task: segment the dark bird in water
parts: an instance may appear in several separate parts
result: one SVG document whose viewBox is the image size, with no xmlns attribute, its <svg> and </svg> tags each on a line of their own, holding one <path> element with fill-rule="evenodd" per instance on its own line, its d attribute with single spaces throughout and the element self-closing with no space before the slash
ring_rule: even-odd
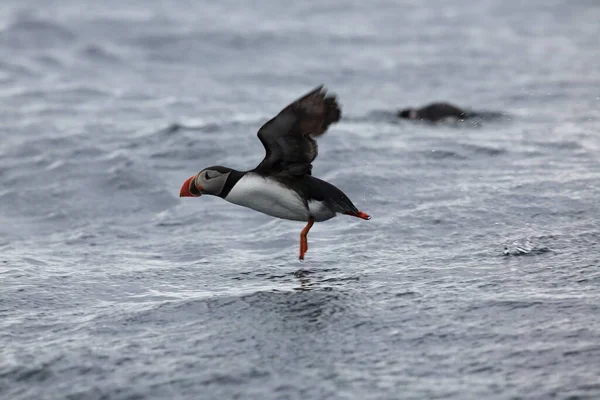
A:
<svg viewBox="0 0 600 400">
<path fill-rule="evenodd" d="M 290 104 L 260 128 L 257 134 L 266 151 L 264 158 L 256 168 L 246 171 L 238 171 L 224 166 L 213 166 L 204 169 L 184 182 L 180 191 L 180 197 L 197 197 L 203 194 L 218 196 L 229 202 L 249 208 L 277 218 L 307 222 L 300 234 L 300 246 L 299 259 L 303 261 L 305 253 L 308 249 L 307 235 L 314 223 L 328 220 L 340 213 L 368 220 L 371 216 L 359 210 L 343 192 L 332 184 L 312 176 L 312 164 L 318 153 L 317 138 L 325 133 L 330 125 L 340 120 L 341 112 L 335 96 L 328 95 L 321 85 Z"/>
<path fill-rule="evenodd" d="M 418 109 L 412 108 L 403 109 L 397 113 L 398 117 L 407 119 L 418 120 L 422 120 L 435 122 L 446 119 L 455 119 L 462 120 L 474 117 L 475 113 L 468 112 L 448 103 L 433 103 Z"/>
</svg>

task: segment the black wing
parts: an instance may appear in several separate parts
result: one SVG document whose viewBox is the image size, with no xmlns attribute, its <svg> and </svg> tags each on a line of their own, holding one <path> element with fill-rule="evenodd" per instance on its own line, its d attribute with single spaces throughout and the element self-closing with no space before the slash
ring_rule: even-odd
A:
<svg viewBox="0 0 600 400">
<path fill-rule="evenodd" d="M 341 112 L 335 97 L 331 95 L 327 96 L 325 91 L 321 85 L 302 97 L 287 106 L 276 116 L 264 124 L 259 130 L 257 135 L 265 148 L 266 154 L 262 162 L 254 169 L 260 173 L 267 175 L 277 174 L 283 172 L 298 176 L 311 174 L 312 162 L 318 155 L 318 146 L 314 138 L 325 133 L 330 125 L 340 120 Z"/>
</svg>

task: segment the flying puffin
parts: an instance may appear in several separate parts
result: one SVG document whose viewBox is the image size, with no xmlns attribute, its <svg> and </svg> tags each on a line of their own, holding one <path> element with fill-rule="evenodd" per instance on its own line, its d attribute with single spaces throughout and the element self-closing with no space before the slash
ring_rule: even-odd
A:
<svg viewBox="0 0 600 400">
<path fill-rule="evenodd" d="M 328 220 L 340 213 L 368 220 L 371 216 L 359 210 L 343 192 L 332 184 L 312 176 L 312 164 L 318 153 L 316 138 L 324 134 L 330 125 L 340 120 L 341 112 L 335 96 L 327 94 L 322 84 L 290 104 L 260 128 L 257 134 L 265 149 L 266 155 L 256 168 L 246 171 L 238 171 L 224 166 L 212 166 L 204 169 L 184 182 L 180 191 L 180 197 L 197 197 L 203 194 L 218 196 L 231 203 L 247 207 L 271 216 L 287 220 L 304 221 L 306 225 L 300 234 L 300 246 L 299 259 L 303 260 L 308 247 L 307 235 L 314 223 Z"/>
</svg>

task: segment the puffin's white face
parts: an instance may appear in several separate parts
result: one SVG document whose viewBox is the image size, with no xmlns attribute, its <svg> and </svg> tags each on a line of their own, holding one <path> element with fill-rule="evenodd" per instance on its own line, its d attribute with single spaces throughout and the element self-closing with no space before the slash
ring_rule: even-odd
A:
<svg viewBox="0 0 600 400">
<path fill-rule="evenodd" d="M 408 108 L 400 111 L 398 114 L 399 117 L 407 119 L 417 119 L 418 117 L 418 113 L 416 109 L 412 108 Z"/>
<path fill-rule="evenodd" d="M 231 172 L 231 170 L 223 167 L 209 167 L 186 180 L 182 186 L 180 192 L 180 197 L 197 197 L 203 194 L 214 195 L 218 195 L 222 192 L 224 187 Z"/>
</svg>

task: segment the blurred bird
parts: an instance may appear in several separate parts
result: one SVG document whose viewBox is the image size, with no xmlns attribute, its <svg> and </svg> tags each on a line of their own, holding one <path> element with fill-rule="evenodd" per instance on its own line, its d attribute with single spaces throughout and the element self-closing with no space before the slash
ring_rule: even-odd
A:
<svg viewBox="0 0 600 400">
<path fill-rule="evenodd" d="M 435 122 L 445 119 L 455 118 L 454 119 L 462 120 L 474 117 L 475 113 L 470 113 L 455 106 L 447 103 L 433 103 L 419 109 L 411 108 L 407 108 L 398 112 L 398 117 L 408 119 L 423 120 Z"/>
</svg>

